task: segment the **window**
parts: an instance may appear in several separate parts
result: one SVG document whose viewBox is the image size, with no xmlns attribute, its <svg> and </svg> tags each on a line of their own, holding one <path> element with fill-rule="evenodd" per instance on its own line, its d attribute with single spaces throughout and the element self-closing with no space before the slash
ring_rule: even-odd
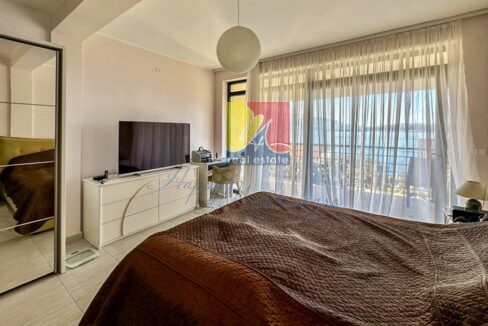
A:
<svg viewBox="0 0 488 326">
<path fill-rule="evenodd" d="M 229 132 L 230 128 L 229 123 L 230 119 L 230 111 L 231 113 L 230 107 L 231 103 L 240 102 L 246 102 L 246 89 L 247 79 L 242 79 L 244 80 L 231 81 L 227 83 L 227 119 L 226 123 L 227 127 L 227 133 L 226 148 L 230 147 L 228 142 L 229 138 Z M 241 185 L 243 180 L 243 169 L 241 169 L 241 173 L 240 177 Z"/>
<path fill-rule="evenodd" d="M 230 133 L 231 127 L 230 123 L 233 110 L 232 109 L 232 103 L 241 102 L 246 102 L 246 81 L 244 78 L 243 80 L 229 81 L 227 84 L 227 113 L 226 118 L 227 116 L 226 125 L 227 130 L 226 143 L 226 148 L 228 149 L 230 145 L 230 141 L 231 137 Z"/>
<path fill-rule="evenodd" d="M 342 52 L 323 57 L 311 55 L 305 59 L 298 58 L 278 64 L 262 63 L 255 83 L 261 88 L 250 96 L 272 102 L 290 102 L 289 119 L 274 118 L 274 123 L 281 125 L 290 124 L 290 165 L 277 165 L 251 166 L 245 180 L 257 190 L 264 190 L 401 218 L 432 222 L 441 222 L 443 209 L 449 205 L 451 179 L 444 114 L 448 111 L 445 106 L 449 104 L 448 87 L 444 85 L 447 61 L 444 48 L 433 48 L 427 43 L 424 50 L 411 52 L 408 48 L 393 48 L 380 53 L 373 52 L 366 56 L 362 52 L 344 57 Z"/>
<path fill-rule="evenodd" d="M 232 81 L 227 83 L 227 101 L 228 103 L 235 102 L 243 102 L 245 101 L 246 89 L 246 80 L 244 79 L 245 80 Z"/>
</svg>

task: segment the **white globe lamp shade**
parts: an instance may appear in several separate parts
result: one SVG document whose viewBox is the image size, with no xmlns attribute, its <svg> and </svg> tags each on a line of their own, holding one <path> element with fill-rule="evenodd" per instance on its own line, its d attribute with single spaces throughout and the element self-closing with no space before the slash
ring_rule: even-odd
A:
<svg viewBox="0 0 488 326">
<path fill-rule="evenodd" d="M 252 69 L 256 64 L 260 56 L 261 48 L 259 40 L 255 33 L 248 28 L 240 26 L 236 26 L 229 29 L 222 34 L 218 41 L 217 48 L 217 57 L 223 68 L 229 71 L 237 73 L 243 73 Z"/>
</svg>

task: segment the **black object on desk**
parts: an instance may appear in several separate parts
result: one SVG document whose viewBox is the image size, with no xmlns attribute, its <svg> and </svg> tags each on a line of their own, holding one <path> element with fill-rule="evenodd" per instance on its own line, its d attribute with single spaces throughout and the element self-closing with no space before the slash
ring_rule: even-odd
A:
<svg viewBox="0 0 488 326">
<path fill-rule="evenodd" d="M 95 176 L 93 178 L 94 181 L 98 181 L 100 182 L 104 180 L 108 179 L 108 170 L 105 170 L 103 175 Z"/>
<path fill-rule="evenodd" d="M 479 210 L 475 211 L 473 210 L 469 210 L 463 207 L 455 206 L 453 206 L 452 212 L 453 222 L 464 223 L 479 222 L 482 217 L 486 214 L 488 214 L 488 211 Z"/>
</svg>

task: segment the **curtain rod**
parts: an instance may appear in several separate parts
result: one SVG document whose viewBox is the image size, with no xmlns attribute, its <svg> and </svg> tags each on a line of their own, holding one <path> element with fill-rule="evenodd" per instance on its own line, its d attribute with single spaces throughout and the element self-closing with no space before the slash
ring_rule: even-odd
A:
<svg viewBox="0 0 488 326">
<path fill-rule="evenodd" d="M 306 49 L 295 51 L 284 54 L 277 55 L 260 59 L 258 62 L 264 62 L 286 57 L 289 57 L 297 55 L 340 46 L 354 43 L 371 39 L 399 33 L 428 27 L 465 19 L 486 14 L 488 14 L 488 8 L 482 9 L 444 18 L 438 19 L 416 24 L 381 32 L 371 34 L 342 41 L 340 41 Z M 224 71 L 224 68 L 213 69 L 214 72 Z"/>
</svg>

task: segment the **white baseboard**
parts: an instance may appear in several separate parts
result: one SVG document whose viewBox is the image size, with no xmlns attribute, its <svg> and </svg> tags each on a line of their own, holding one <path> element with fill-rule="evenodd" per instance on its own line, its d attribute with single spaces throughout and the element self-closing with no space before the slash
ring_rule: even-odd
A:
<svg viewBox="0 0 488 326">
<path fill-rule="evenodd" d="M 80 232 L 75 234 L 68 237 L 66 237 L 66 243 L 69 243 L 77 241 L 83 239 L 83 234 L 80 230 Z"/>
</svg>

